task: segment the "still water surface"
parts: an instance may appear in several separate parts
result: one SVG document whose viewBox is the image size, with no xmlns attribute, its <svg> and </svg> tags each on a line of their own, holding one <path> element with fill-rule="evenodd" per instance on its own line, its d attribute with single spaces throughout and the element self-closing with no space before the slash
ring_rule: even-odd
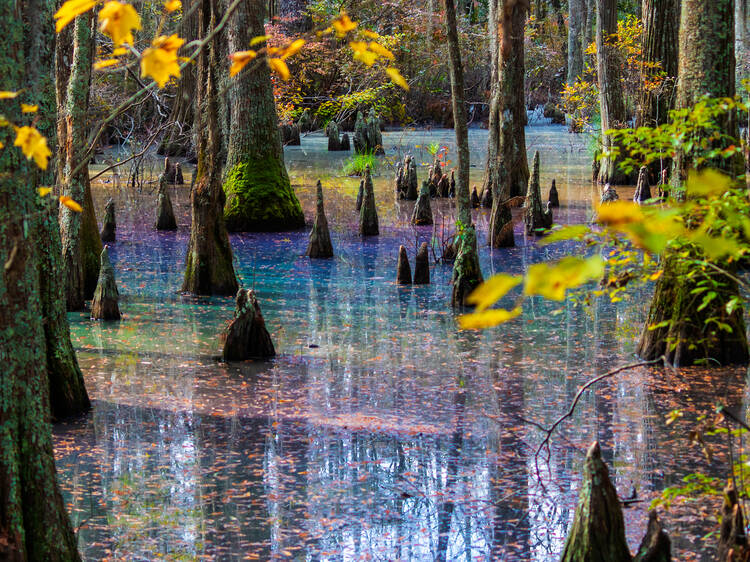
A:
<svg viewBox="0 0 750 562">
<path fill-rule="evenodd" d="M 107 197 L 114 197 L 118 211 L 118 239 L 110 248 L 120 287 L 122 322 L 92 323 L 84 313 L 71 315 L 73 337 L 94 407 L 86 418 L 54 427 L 58 473 L 85 559 L 171 560 L 555 560 L 560 554 L 575 506 L 583 451 L 592 440 L 599 439 L 621 496 L 627 496 L 634 485 L 645 502 L 625 511 L 628 539 L 634 549 L 645 531 L 648 501 L 663 488 L 696 469 L 722 474 L 722 455 L 710 465 L 685 444 L 684 435 L 664 424 L 664 414 L 677 407 L 692 411 L 710 407 L 717 398 L 741 404 L 744 374 L 730 370 L 712 374 L 639 369 L 602 383 L 595 394 L 587 394 L 553 443 L 550 458 L 533 459 L 545 427 L 565 412 L 581 383 L 633 359 L 632 354 L 649 295 L 643 292 L 620 303 L 528 300 L 516 321 L 481 333 L 459 332 L 449 304 L 451 265 L 431 266 L 432 285 L 406 288 L 394 284 L 398 247 L 405 244 L 412 258 L 420 242 L 448 236 L 455 213 L 449 201 L 433 202 L 436 228 L 410 226 L 411 202 L 393 203 L 392 163 L 407 150 L 417 156 L 420 182 L 431 159 L 423 147 L 432 141 L 453 149 L 453 131 L 386 132 L 387 157 L 381 160 L 375 184 L 382 235 L 364 240 L 357 238 L 354 205 L 358 180 L 339 176 L 345 155 L 327 153 L 323 136 L 307 135 L 301 147 L 286 148 L 286 162 L 309 223 L 312 219 L 314 182 L 322 178 L 336 259 L 312 262 L 304 256 L 308 231 L 231 236 L 237 273 L 242 286 L 255 288 L 279 356 L 270 362 L 219 363 L 220 333 L 232 317 L 232 298 L 192 299 L 179 295 L 189 227 L 188 187 L 172 189 L 180 231 L 160 234 L 153 230 L 154 184 L 138 192 L 128 191 L 110 176 L 94 192 L 99 217 Z M 587 138 L 567 134 L 562 127 L 536 126 L 527 129 L 528 148 L 541 151 L 543 190 L 556 177 L 562 203 L 555 222 L 580 223 L 591 219 L 590 157 Z M 516 249 L 479 249 L 483 273 L 521 272 L 530 264 L 580 250 L 571 246 L 536 247 L 516 225 Z M 711 559 L 702 537 L 714 524 L 709 520 L 673 535 L 678 559 Z M 481 187 L 486 131 L 472 130 L 472 181 Z M 480 243 L 486 239 L 487 210 L 475 211 Z"/>
</svg>

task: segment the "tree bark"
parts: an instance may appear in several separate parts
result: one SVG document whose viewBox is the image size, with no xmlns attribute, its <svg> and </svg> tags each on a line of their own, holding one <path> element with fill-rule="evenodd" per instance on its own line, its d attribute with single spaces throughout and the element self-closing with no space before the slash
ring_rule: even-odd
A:
<svg viewBox="0 0 750 562">
<path fill-rule="evenodd" d="M 577 78 L 583 75 L 584 63 L 583 51 L 588 46 L 583 44 L 584 37 L 584 26 L 586 22 L 586 0 L 569 0 L 568 51 L 568 62 L 567 83 L 570 87 L 576 82 Z"/>
<path fill-rule="evenodd" d="M 197 150 L 198 162 L 195 173 L 196 177 L 191 193 L 192 219 L 185 274 L 182 291 L 199 295 L 234 295 L 239 290 L 233 266 L 232 252 L 223 215 L 225 198 L 220 179 L 221 170 L 220 159 L 220 132 L 217 122 L 217 97 L 215 79 L 215 71 L 218 66 L 216 59 L 216 41 L 212 41 L 198 56 L 197 73 L 198 83 L 197 104 L 199 119 Z M 215 0 L 200 0 L 200 30 L 202 37 L 207 35 L 216 23 Z"/>
<path fill-rule="evenodd" d="M 674 108 L 675 98 L 675 86 L 678 68 L 679 23 L 680 13 L 680 0 L 644 0 L 642 7 L 643 33 L 643 75 L 636 119 L 636 127 L 655 127 L 666 121 L 669 111 Z M 666 76 L 659 87 L 655 89 L 647 87 L 647 82 L 653 82 L 656 72 L 664 72 Z M 657 70 L 651 67 L 658 65 Z"/>
<path fill-rule="evenodd" d="M 497 53 L 493 54 L 493 60 L 498 66 L 493 72 L 495 77 L 492 83 L 490 111 L 490 130 L 488 138 L 488 156 L 484 189 L 490 191 L 495 199 L 499 198 L 501 202 L 513 197 L 525 194 L 529 176 L 525 137 L 526 111 L 524 92 L 525 71 L 524 48 L 524 32 L 526 17 L 526 4 L 510 0 L 492 0 L 498 3 L 494 11 L 496 19 L 490 34 L 498 36 L 494 41 Z"/>
<path fill-rule="evenodd" d="M 225 215 L 228 231 L 279 231 L 304 227 L 304 215 L 300 204 L 291 186 L 285 166 L 269 68 L 262 58 L 253 62 L 230 82 L 231 120 L 224 187 L 227 198 Z M 251 39 L 265 34 L 263 22 L 265 14 L 263 0 L 244 0 L 230 18 L 227 33 L 230 52 L 246 50 Z"/>
<path fill-rule="evenodd" d="M 612 138 L 605 132 L 610 129 L 623 128 L 627 126 L 627 117 L 623 97 L 623 92 L 620 73 L 620 62 L 613 43 L 617 30 L 617 0 L 596 0 L 597 11 L 596 34 L 597 60 L 602 138 L 602 145 L 605 152 L 613 148 Z M 618 158 L 607 157 L 602 159 L 598 179 L 600 183 L 621 184 L 628 183 L 630 178 L 624 172 L 619 169 Z"/>
<path fill-rule="evenodd" d="M 91 78 L 91 70 L 94 54 L 94 16 L 91 10 L 75 19 L 73 31 L 72 67 L 65 92 L 64 113 L 57 118 L 64 121 L 65 134 L 63 143 L 58 148 L 58 158 L 65 161 L 62 177 L 58 178 L 63 194 L 71 198 L 83 207 L 83 212 L 79 213 L 61 205 L 59 216 L 66 287 L 67 310 L 83 310 L 85 299 L 93 297 L 99 270 L 99 257 L 102 247 L 94 210 L 87 163 L 73 176 L 73 171 L 82 163 L 86 149 L 86 140 L 88 129 L 88 112 Z M 65 78 L 62 71 L 57 77 Z"/>
<path fill-rule="evenodd" d="M 35 187 L 44 175 L 13 146 L 14 134 L 12 128 L 4 127 L 0 132 L 0 140 L 6 147 L 0 155 L 0 313 L 0 413 L 0 560 L 80 560 L 76 547 L 76 539 L 57 484 L 49 421 L 50 397 L 41 289 L 40 248 L 49 241 L 37 239 L 42 230 Z M 53 29 L 52 16 L 54 5 L 40 0 L 18 3 L 12 0 L 0 0 L 0 19 L 3 23 L 4 41 L 0 43 L 0 90 L 23 91 L 23 102 L 49 104 L 52 90 L 51 76 L 54 43 L 44 31 Z M 18 104 L 12 103 L 3 108 L 4 116 L 19 125 L 29 122 L 18 109 Z M 45 132 L 55 134 L 51 126 Z"/>
</svg>

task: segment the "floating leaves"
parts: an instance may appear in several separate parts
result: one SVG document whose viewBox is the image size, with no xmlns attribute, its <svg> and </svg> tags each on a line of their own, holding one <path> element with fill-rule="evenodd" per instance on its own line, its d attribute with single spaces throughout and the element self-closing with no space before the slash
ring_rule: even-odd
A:
<svg viewBox="0 0 750 562">
<path fill-rule="evenodd" d="M 158 37 L 152 41 L 152 46 L 144 51 L 141 60 L 141 75 L 151 77 L 157 84 L 159 88 L 163 88 L 172 76 L 180 78 L 180 68 L 178 62 L 177 51 L 184 44 L 184 40 L 174 34 L 170 36 L 162 36 Z"/>
<path fill-rule="evenodd" d="M 133 7 L 129 4 L 120 2 L 116 0 L 110 0 L 104 4 L 98 15 L 98 20 L 100 24 L 100 31 L 111 38 L 116 47 L 124 43 L 134 44 L 132 32 L 141 29 L 140 17 Z"/>
<path fill-rule="evenodd" d="M 16 134 L 16 138 L 14 142 L 14 146 L 20 147 L 25 156 L 30 160 L 33 158 L 37 166 L 42 169 L 46 170 L 51 152 L 48 147 L 47 140 L 36 128 L 28 126 L 15 127 Z"/>
</svg>

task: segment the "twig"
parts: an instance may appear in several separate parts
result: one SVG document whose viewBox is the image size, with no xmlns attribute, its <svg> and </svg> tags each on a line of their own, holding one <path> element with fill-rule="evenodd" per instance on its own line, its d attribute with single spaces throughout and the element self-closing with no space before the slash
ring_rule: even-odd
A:
<svg viewBox="0 0 750 562">
<path fill-rule="evenodd" d="M 172 122 L 168 122 L 157 129 L 157 130 L 148 141 L 146 145 L 141 152 L 132 155 L 126 159 L 115 163 L 103 169 L 96 174 L 90 177 L 90 181 L 93 181 L 105 173 L 124 164 L 145 154 L 145 153 L 151 146 L 162 131 L 173 124 Z"/>
</svg>

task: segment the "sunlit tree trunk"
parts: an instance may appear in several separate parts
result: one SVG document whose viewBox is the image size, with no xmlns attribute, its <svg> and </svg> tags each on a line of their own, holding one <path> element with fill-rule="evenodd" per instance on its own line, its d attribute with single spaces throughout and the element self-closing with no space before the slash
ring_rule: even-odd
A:
<svg viewBox="0 0 750 562">
<path fill-rule="evenodd" d="M 636 127 L 646 126 L 653 127 L 665 122 L 669 111 L 674 107 L 675 97 L 675 84 L 678 68 L 679 23 L 680 13 L 680 0 L 643 0 L 642 8 L 643 30 L 643 44 L 644 78 L 638 104 L 638 111 L 636 117 Z M 666 72 L 666 77 L 658 88 L 654 89 L 647 84 L 654 82 L 655 74 L 654 65 L 658 65 L 658 72 Z"/>
<path fill-rule="evenodd" d="M 197 89 L 196 107 L 198 111 L 197 144 L 198 161 L 195 173 L 196 177 L 191 193 L 192 221 L 186 264 L 186 270 L 182 290 L 193 294 L 204 295 L 233 295 L 239 289 L 233 266 L 232 252 L 223 216 L 224 194 L 221 186 L 220 135 L 217 118 L 216 71 L 219 67 L 216 57 L 216 41 L 212 41 L 199 55 L 197 66 Z M 200 0 L 199 20 L 201 36 L 207 36 L 216 23 L 215 0 Z"/>
<path fill-rule="evenodd" d="M 36 226 L 40 209 L 35 185 L 39 185 L 42 174 L 13 144 L 15 133 L 11 127 L 3 127 L 0 131 L 0 140 L 5 146 L 0 155 L 0 301 L 0 452 L 0 560 L 79 560 L 75 536 L 57 484 L 49 420 L 49 392 L 43 311 L 40 290 L 41 282 L 39 246 L 48 242 L 37 238 L 42 232 Z M 21 98 L 26 103 L 50 102 L 43 94 L 52 95 L 51 77 L 54 45 L 51 37 L 53 5 L 39 0 L 18 3 L 13 0 L 0 0 L 0 19 L 3 23 L 4 40 L 0 44 L 0 91 L 22 91 Z M 27 124 L 32 120 L 20 113 L 18 102 L 14 101 L 3 106 L 4 116 L 18 125 Z M 55 134 L 51 124 L 45 132 Z"/>
<path fill-rule="evenodd" d="M 613 147 L 611 136 L 605 133 L 610 129 L 622 128 L 627 126 L 627 119 L 623 96 L 620 72 L 621 62 L 618 57 L 616 49 L 613 44 L 614 38 L 617 31 L 617 0 L 596 0 L 597 10 L 596 36 L 598 76 L 602 138 L 602 146 L 605 153 Z M 609 157 L 602 159 L 598 180 L 602 183 L 622 184 L 629 181 L 628 175 L 619 169 L 618 158 Z"/>
<path fill-rule="evenodd" d="M 94 17 L 91 10 L 75 19 L 73 30 L 72 66 L 66 87 L 64 104 L 58 99 L 58 106 L 64 106 L 64 113 L 58 116 L 58 120 L 64 121 L 64 141 L 58 146 L 58 158 L 64 161 L 63 175 L 57 179 L 62 188 L 62 193 L 83 206 L 83 212 L 79 213 L 64 206 L 60 207 L 60 222 L 67 305 L 68 310 L 83 310 L 85 299 L 93 297 L 99 270 L 99 257 L 102 247 L 93 206 L 88 170 L 88 163 L 85 157 L 88 128 L 88 113 L 91 78 L 91 67 L 94 55 Z M 65 73 L 58 64 L 58 78 L 64 78 Z M 57 91 L 62 92 L 62 85 L 58 85 Z M 58 138 L 63 136 L 59 131 Z"/>
<path fill-rule="evenodd" d="M 304 227 L 304 216 L 299 202 L 291 186 L 285 165 L 269 68 L 262 58 L 251 63 L 230 82 L 231 122 L 224 185 L 226 196 L 225 218 L 229 231 L 279 231 Z M 227 34 L 230 52 L 246 50 L 252 38 L 264 35 L 264 3 L 260 0 L 244 0 L 230 18 Z"/>
<path fill-rule="evenodd" d="M 737 282 L 717 272 L 697 270 L 679 255 L 684 249 L 669 249 L 663 259 L 663 274 L 657 281 L 646 326 L 643 331 L 637 352 L 647 360 L 663 356 L 674 365 L 685 366 L 709 358 L 712 365 L 719 364 L 745 363 L 748 359 L 748 349 L 743 311 L 740 305 L 731 314 L 726 311 L 726 304 L 733 298 L 740 298 Z M 690 108 L 705 94 L 715 97 L 731 97 L 735 94 L 734 23 L 734 0 L 682 0 L 680 32 L 677 108 Z M 719 284 L 714 290 L 718 294 L 703 310 L 698 310 L 703 300 L 692 293 L 700 280 L 707 278 Z M 695 163 L 680 154 L 675 162 L 672 178 L 673 186 L 678 187 Z M 730 116 L 723 125 L 726 133 L 735 139 L 738 134 L 737 123 Z M 713 163 L 724 166 L 724 171 L 736 176 L 735 163 L 730 160 Z M 731 331 L 721 329 L 708 319 L 716 319 L 730 327 Z M 701 258 L 697 248 L 688 248 L 691 257 Z M 734 264 L 722 264 L 730 273 L 734 272 Z"/>
<path fill-rule="evenodd" d="M 568 52 L 568 61 L 567 84 L 572 86 L 578 77 L 583 75 L 584 61 L 583 56 L 583 52 L 586 46 L 583 44 L 584 26 L 586 22 L 586 0 L 569 0 Z"/>
</svg>

